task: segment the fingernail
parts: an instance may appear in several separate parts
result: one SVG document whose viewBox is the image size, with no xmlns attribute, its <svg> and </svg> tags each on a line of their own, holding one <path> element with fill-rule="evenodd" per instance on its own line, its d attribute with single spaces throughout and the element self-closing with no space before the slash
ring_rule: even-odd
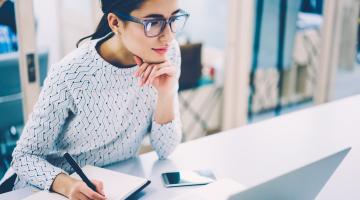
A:
<svg viewBox="0 0 360 200">
<path fill-rule="evenodd" d="M 133 55 L 134 61 L 135 61 L 138 66 L 139 64 L 137 58 L 134 56 Z"/>
<path fill-rule="evenodd" d="M 139 57 L 135 56 L 134 55 L 134 59 L 137 65 L 140 65 L 141 63 L 141 61 Z"/>
</svg>

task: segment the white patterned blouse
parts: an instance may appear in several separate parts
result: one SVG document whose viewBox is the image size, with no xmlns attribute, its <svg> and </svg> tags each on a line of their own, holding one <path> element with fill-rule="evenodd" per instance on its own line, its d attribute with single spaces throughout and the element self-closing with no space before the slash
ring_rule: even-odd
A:
<svg viewBox="0 0 360 200">
<path fill-rule="evenodd" d="M 58 63 L 51 67 L 48 74 L 38 100 L 13 153 L 12 167 L 18 175 L 14 189 L 30 186 L 42 189 L 49 190 L 54 179 L 59 173 L 73 173 L 72 169 L 62 156 L 66 152 L 72 155 L 81 167 L 87 164 L 101 166 L 109 164 L 136 156 L 144 137 L 149 134 L 152 147 L 157 153 L 160 159 L 166 158 L 175 148 L 180 141 L 182 137 L 178 106 L 176 101 L 175 119 L 167 124 L 159 124 L 153 120 L 153 114 L 156 107 L 157 91 L 151 86 L 139 87 L 138 80 L 134 75 L 138 67 L 124 68 L 118 68 L 105 61 L 96 50 L 96 46 L 102 39 L 89 41 L 68 55 Z M 168 53 L 168 58 L 173 65 L 177 67 L 180 75 L 180 52 L 178 43 L 174 40 Z"/>
</svg>

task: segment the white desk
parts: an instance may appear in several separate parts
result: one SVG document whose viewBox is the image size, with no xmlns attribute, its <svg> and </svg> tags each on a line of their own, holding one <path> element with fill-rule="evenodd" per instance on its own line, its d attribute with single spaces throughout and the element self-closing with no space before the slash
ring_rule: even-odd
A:
<svg viewBox="0 0 360 200">
<path fill-rule="evenodd" d="M 163 188 L 160 176 L 163 171 L 183 169 L 212 169 L 218 178 L 229 177 L 244 185 L 249 186 L 259 183 L 280 174 L 346 146 L 351 146 L 352 149 L 319 195 L 317 199 L 360 199 L 360 95 L 321 106 L 308 109 L 269 120 L 189 142 L 180 145 L 168 160 L 158 161 L 155 153 L 148 153 L 134 159 L 108 166 L 111 169 L 139 176 L 151 178 L 152 182 L 143 192 L 138 195 L 142 199 L 166 199 L 193 188 Z M 0 199 L 18 199 L 29 194 L 28 189 L 14 191 L 4 195 L 0 195 Z"/>
</svg>

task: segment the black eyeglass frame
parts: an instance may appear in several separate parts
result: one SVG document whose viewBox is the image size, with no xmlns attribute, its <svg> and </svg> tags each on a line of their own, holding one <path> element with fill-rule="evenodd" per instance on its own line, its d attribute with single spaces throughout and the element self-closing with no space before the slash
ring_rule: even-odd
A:
<svg viewBox="0 0 360 200">
<path fill-rule="evenodd" d="M 189 19 L 190 14 L 183 10 L 180 10 L 178 13 L 173 16 L 171 16 L 168 20 L 163 18 L 156 18 L 142 19 L 117 11 L 112 11 L 112 13 L 113 13 L 119 17 L 121 19 L 126 21 L 130 21 L 135 23 L 142 24 L 144 27 L 144 32 L 145 36 L 150 37 L 157 37 L 162 34 L 167 24 L 168 25 L 169 23 L 170 28 L 173 33 L 175 33 L 178 31 L 174 31 L 171 25 L 171 23 L 179 17 L 185 17 L 185 21 L 183 26 L 181 30 L 185 27 L 188 17 Z M 153 22 L 161 22 L 162 24 L 162 26 L 158 34 L 151 36 L 148 35 L 146 29 L 147 25 Z"/>
</svg>

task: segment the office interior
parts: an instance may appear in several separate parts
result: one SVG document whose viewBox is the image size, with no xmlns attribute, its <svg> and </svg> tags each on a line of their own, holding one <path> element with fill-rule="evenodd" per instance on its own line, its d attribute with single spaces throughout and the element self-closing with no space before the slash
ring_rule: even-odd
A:
<svg viewBox="0 0 360 200">
<path fill-rule="evenodd" d="M 179 0 L 180 7 L 190 13 L 190 17 L 183 32 L 177 34 L 176 38 L 180 45 L 182 59 L 178 93 L 182 126 L 182 144 L 220 135 L 237 128 L 253 126 L 259 123 L 268 123 L 274 119 L 283 117 L 355 96 L 360 94 L 360 36 L 359 32 L 360 18 L 360 1 L 355 0 L 213 0 Z M 76 43 L 81 37 L 91 34 L 96 27 L 102 15 L 98 0 L 10 0 L 14 5 L 15 26 L 0 24 L 0 179 L 10 167 L 13 151 L 40 92 L 49 68 L 70 52 L 76 48 Z M 138 156 L 153 152 L 149 138 L 144 138 Z M 0 13 L 1 21 L 8 21 L 11 17 Z M 2 4 L 7 1 L 0 0 L 0 11 Z M 31 82 L 26 77 L 34 76 Z M 227 148 L 225 145 L 217 148 Z M 342 117 L 347 120 L 348 115 Z"/>
</svg>

